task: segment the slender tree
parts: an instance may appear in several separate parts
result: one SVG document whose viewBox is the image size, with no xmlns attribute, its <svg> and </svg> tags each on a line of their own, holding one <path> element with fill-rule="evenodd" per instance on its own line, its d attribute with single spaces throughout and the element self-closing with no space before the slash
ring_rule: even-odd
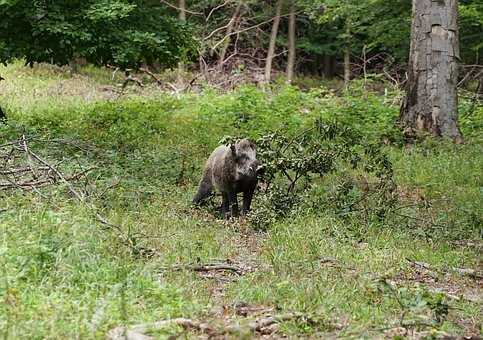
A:
<svg viewBox="0 0 483 340">
<path fill-rule="evenodd" d="M 231 18 L 227 26 L 226 31 L 226 37 L 221 49 L 220 54 L 219 52 L 218 67 L 221 69 L 223 66 L 224 60 L 225 62 L 226 53 L 230 44 L 231 39 L 230 36 L 232 33 L 235 27 L 235 25 L 239 19 L 241 10 L 242 9 L 243 1 L 239 1 Z"/>
<path fill-rule="evenodd" d="M 293 81 L 295 64 L 296 50 L 295 41 L 296 21 L 296 17 L 294 0 L 291 0 L 290 5 L 289 23 L 288 32 L 288 51 L 287 72 L 286 70 L 287 76 L 287 83 L 291 83 Z"/>
<path fill-rule="evenodd" d="M 407 133 L 412 134 L 417 131 L 426 131 L 435 136 L 447 136 L 458 142 L 462 142 L 462 136 L 458 126 L 457 74 L 459 55 L 458 26 L 458 0 L 413 0 L 411 40 L 409 63 L 409 76 L 406 96 L 401 108 L 400 119 Z"/>
<path fill-rule="evenodd" d="M 280 20 L 283 3 L 283 0 L 278 0 L 276 6 L 276 11 L 272 26 L 270 39 L 269 46 L 267 53 L 265 68 L 265 75 L 264 82 L 269 83 L 271 79 L 272 62 L 274 57 L 276 42 Z"/>
<path fill-rule="evenodd" d="M 346 25 L 345 39 L 344 58 L 344 83 L 346 87 L 348 86 L 351 76 L 350 58 L 351 50 L 351 22 L 349 17 L 347 17 L 345 25 Z"/>
<path fill-rule="evenodd" d="M 179 20 L 183 23 L 187 22 L 186 21 L 186 0 L 179 0 Z M 183 77 L 185 66 L 183 61 L 178 62 L 178 82 L 181 83 L 183 82 Z"/>
<path fill-rule="evenodd" d="M 179 17 L 180 21 L 185 22 L 186 22 L 186 1 L 184 0 L 179 0 Z"/>
</svg>

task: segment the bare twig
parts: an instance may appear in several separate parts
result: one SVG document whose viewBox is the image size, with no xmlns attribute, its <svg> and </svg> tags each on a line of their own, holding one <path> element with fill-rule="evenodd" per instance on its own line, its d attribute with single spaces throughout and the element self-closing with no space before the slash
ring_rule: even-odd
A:
<svg viewBox="0 0 483 340">
<path fill-rule="evenodd" d="M 214 50 L 228 38 L 233 35 L 239 34 L 259 27 L 269 23 L 273 21 L 277 17 L 274 17 L 267 20 L 252 26 L 236 31 L 230 33 L 226 35 L 210 49 Z M 208 37 L 203 40 L 206 40 L 210 38 L 215 32 L 212 32 Z M 286 17 L 290 14 L 284 14 L 286 15 L 281 15 L 280 18 L 285 17 Z M 224 28 L 228 27 L 228 25 L 216 30 L 217 31 Z"/>
<path fill-rule="evenodd" d="M 76 191 L 72 185 L 62 174 L 59 170 L 50 164 L 35 153 L 31 151 L 30 150 L 31 155 L 41 163 L 50 168 L 64 183 L 68 186 L 69 190 L 80 202 L 84 202 L 85 200 L 83 196 Z"/>
<path fill-rule="evenodd" d="M 233 1 L 231 0 L 226 0 L 225 2 L 213 8 L 209 13 L 205 20 L 207 22 L 208 22 L 212 14 L 217 10 L 225 6 L 231 2 Z"/>
<path fill-rule="evenodd" d="M 172 8 L 178 10 L 176 11 L 181 11 L 182 9 L 176 6 L 165 0 L 160 0 L 160 2 L 165 4 Z M 200 16 L 204 14 L 200 12 L 196 12 L 185 9 L 183 9 L 185 12 L 194 15 L 198 15 Z"/>
</svg>

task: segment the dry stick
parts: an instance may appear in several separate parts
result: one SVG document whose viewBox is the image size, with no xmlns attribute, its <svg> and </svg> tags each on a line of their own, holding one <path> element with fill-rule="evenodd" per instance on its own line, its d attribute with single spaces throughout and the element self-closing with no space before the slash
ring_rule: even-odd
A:
<svg viewBox="0 0 483 340">
<path fill-rule="evenodd" d="M 4 171 L 0 171 L 0 175 L 10 175 L 22 173 L 31 171 L 30 167 L 26 167 L 22 168 L 19 168 L 6 170 Z M 47 170 L 50 168 L 46 167 L 38 167 L 37 170 Z"/>
<path fill-rule="evenodd" d="M 83 203 L 85 202 L 85 198 L 80 194 L 76 191 L 69 181 L 65 178 L 59 170 L 53 166 L 36 154 L 34 152 L 30 151 L 31 155 L 40 162 L 51 169 L 68 187 L 70 192 L 81 202 Z"/>
<path fill-rule="evenodd" d="M 227 24 L 218 28 L 213 31 L 207 36 L 204 38 L 202 39 L 205 40 L 205 41 L 209 39 L 215 34 L 220 31 L 229 27 L 235 19 L 235 18 L 232 17 Z"/>
<path fill-rule="evenodd" d="M 269 327 L 282 322 L 301 318 L 304 316 L 299 313 L 289 313 L 281 315 L 264 317 L 251 322 L 245 327 L 238 325 L 231 325 L 218 331 L 213 327 L 207 323 L 204 323 L 190 319 L 184 318 L 178 318 L 167 320 L 162 320 L 152 323 L 139 324 L 131 327 L 117 327 L 109 331 L 106 338 L 113 340 L 140 339 L 149 339 L 151 338 L 145 335 L 148 331 L 159 330 L 171 325 L 177 325 L 187 329 L 192 329 L 213 336 L 220 336 L 228 334 L 237 334 L 251 332 L 261 332 Z"/>
<path fill-rule="evenodd" d="M 238 55 L 238 47 L 239 35 L 238 33 L 234 44 L 234 52 L 222 61 L 220 65 L 219 65 L 220 67 L 227 63 L 230 59 L 237 55 Z"/>
<path fill-rule="evenodd" d="M 223 7 L 232 1 L 233 0 L 226 0 L 224 3 L 213 8 L 208 15 L 205 20 L 205 22 L 208 22 L 211 16 L 214 12 L 222 7 Z"/>
<path fill-rule="evenodd" d="M 9 146 L 16 145 L 19 143 L 17 142 L 11 142 L 4 144 L 0 145 L 0 148 L 8 147 Z"/>
<path fill-rule="evenodd" d="M 152 72 L 145 68 L 139 68 L 140 71 L 145 73 L 152 77 L 159 85 L 163 85 L 163 82 Z"/>
<path fill-rule="evenodd" d="M 243 270 L 239 267 L 231 265 L 225 264 L 206 264 L 202 265 L 175 265 L 171 267 L 166 267 L 161 269 L 164 270 L 169 269 L 177 271 L 182 270 L 192 270 L 196 272 L 204 272 L 220 270 L 232 271 L 238 275 L 242 275 L 243 274 Z"/>
<path fill-rule="evenodd" d="M 10 188 L 18 188 L 27 189 L 28 187 L 32 188 L 36 187 L 41 186 L 48 183 L 51 184 L 53 180 L 49 179 L 46 179 L 34 181 L 25 182 L 19 183 L 12 181 L 11 180 L 7 178 L 6 180 L 10 183 L 0 183 L 0 187 L 9 189 Z"/>
<path fill-rule="evenodd" d="M 145 335 L 146 332 L 154 330 L 158 330 L 166 327 L 172 325 L 177 325 L 181 326 L 186 329 L 194 329 L 206 334 L 212 334 L 217 332 L 211 326 L 206 323 L 201 323 L 190 319 L 182 318 L 174 318 L 176 319 L 165 320 L 157 321 L 159 322 L 141 324 L 135 325 L 129 328 L 125 327 L 117 327 L 109 331 L 106 338 L 113 340 L 117 340 L 136 339 L 136 340 L 153 339 Z"/>
<path fill-rule="evenodd" d="M 181 11 L 182 9 L 172 4 L 165 0 L 160 0 L 160 2 L 165 4 L 172 8 L 178 10 L 176 11 Z M 183 9 L 185 12 L 190 14 L 197 15 L 202 15 L 204 14 L 200 12 L 196 12 L 185 9 Z"/>
<path fill-rule="evenodd" d="M 132 247 L 132 241 L 127 237 L 123 237 L 122 229 L 118 225 L 112 224 L 104 217 L 97 212 L 95 207 L 87 202 L 83 196 L 77 192 L 67 179 L 61 174 L 61 172 L 33 152 L 31 151 L 32 156 L 40 162 L 50 168 L 68 187 L 71 193 L 82 203 L 86 204 L 91 209 L 95 212 L 95 215 L 99 222 L 112 229 L 116 229 L 119 233 L 118 237 L 123 241 L 130 244 Z"/>
<path fill-rule="evenodd" d="M 27 142 L 25 135 L 26 134 L 22 134 L 22 144 L 25 152 L 27 156 L 27 160 L 29 164 L 29 166 L 33 175 L 34 179 L 37 179 L 37 170 L 36 170 L 28 147 Z"/>
</svg>

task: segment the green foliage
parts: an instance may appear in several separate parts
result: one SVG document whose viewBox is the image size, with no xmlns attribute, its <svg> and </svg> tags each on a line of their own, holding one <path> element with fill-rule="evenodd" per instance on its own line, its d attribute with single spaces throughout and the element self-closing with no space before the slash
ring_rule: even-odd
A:
<svg viewBox="0 0 483 340">
<path fill-rule="evenodd" d="M 392 60 L 399 64 L 405 64 L 409 54 L 409 47 L 411 23 L 411 2 L 404 0 L 393 0 L 389 1 L 381 0 L 359 1 L 352 0 L 308 1 L 300 0 L 300 5 L 313 21 L 301 21 L 299 28 L 308 34 L 301 34 L 299 47 L 313 57 L 315 55 L 334 55 L 340 57 L 346 44 L 350 44 L 353 56 L 362 56 L 362 50 L 365 45 L 368 56 L 384 54 L 385 68 L 390 68 Z M 481 38 L 483 11 L 483 7 L 477 0 L 460 1 L 459 7 L 460 39 L 462 56 L 465 63 L 473 64 L 478 57 L 478 51 L 481 51 Z M 350 35 L 347 37 L 346 24 L 350 23 Z"/>
<path fill-rule="evenodd" d="M 404 326 L 415 332 L 443 332 L 454 335 L 468 335 L 481 324 L 481 305 L 464 297 L 480 290 L 477 281 L 450 272 L 436 277 L 410 267 L 406 258 L 427 262 L 437 268 L 478 268 L 481 216 L 481 174 L 480 106 L 461 123 L 468 139 L 462 146 L 434 140 L 408 147 L 384 139 L 398 111 L 398 92 L 376 83 L 357 84 L 338 94 L 324 87 L 305 92 L 293 87 L 277 86 L 265 92 L 247 86 L 225 94 L 207 88 L 201 95 L 183 94 L 178 97 L 148 93 L 132 94 L 112 102 L 101 100 L 86 102 L 83 91 L 59 91 L 55 85 L 71 78 L 42 66 L 27 70 L 13 64 L 0 72 L 16 81 L 16 90 L 2 84 L 2 95 L 8 103 L 9 125 L 0 124 L 0 145 L 19 136 L 24 130 L 31 139 L 31 148 L 60 167 L 96 167 L 87 177 L 76 184 L 110 221 L 121 227 L 119 232 L 99 224 L 88 207 L 73 198 L 63 185 L 55 185 L 36 192 L 2 191 L 0 199 L 0 297 L 0 330 L 10 338 L 104 338 L 112 327 L 183 317 L 218 324 L 218 307 L 224 304 L 234 322 L 249 322 L 229 307 L 242 304 L 271 309 L 277 313 L 300 312 L 319 322 L 294 321 L 281 324 L 279 333 L 288 337 L 388 337 L 379 330 L 399 325 L 404 312 Z M 279 172 L 266 194 L 256 193 L 251 218 L 273 216 L 262 233 L 242 219 L 228 223 L 189 206 L 207 156 L 224 136 L 249 136 L 255 140 L 273 133 L 283 143 L 295 139 L 283 165 L 291 171 L 313 169 L 311 186 L 305 188 L 303 177 L 288 196 L 288 183 Z M 253 270 L 242 275 L 214 272 L 206 276 L 189 270 L 173 271 L 170 266 L 217 262 L 222 258 Z M 339 156 L 321 179 L 317 171 L 327 171 L 322 159 L 310 153 L 319 145 L 330 160 L 333 153 Z M 138 249 L 152 250 L 146 258 L 119 240 L 118 232 L 129 236 Z M 336 129 L 311 130 L 306 137 L 295 138 L 319 120 Z M 457 287 L 462 298 L 453 300 L 431 292 L 433 288 L 452 293 Z M 380 277 L 397 280 L 394 292 L 381 287 Z M 166 328 L 155 336 L 166 337 L 179 335 L 182 329 Z M 61 140 L 74 146 L 61 148 L 43 142 Z M 111 74 L 98 70 L 102 84 Z M 371 195 L 362 200 L 366 181 Z M 75 85 L 93 89 L 80 78 Z M 470 103 L 462 102 L 462 110 L 468 112 Z M 343 144 L 353 145 L 345 154 Z M 302 152 L 297 156 L 298 144 L 302 143 Z"/>
<path fill-rule="evenodd" d="M 0 62 L 8 62 L 15 58 L 25 58 L 27 63 L 40 62 L 47 62 L 63 65 L 67 64 L 75 58 L 81 57 L 97 65 L 111 64 L 122 68 L 137 67 L 142 63 L 152 64 L 157 62 L 165 66 L 173 66 L 180 60 L 189 56 L 195 45 L 189 28 L 182 25 L 165 13 L 163 6 L 147 0 L 113 1 L 98 0 L 80 1 L 13 1 L 8 0 L 0 2 L 0 15 L 3 19 L 0 24 L 0 41 L 3 46 Z"/>
<path fill-rule="evenodd" d="M 441 324 L 448 317 L 449 309 L 448 301 L 444 294 L 440 293 L 432 293 L 423 288 L 423 289 L 410 290 L 406 287 L 395 288 L 391 284 L 384 280 L 379 281 L 381 291 L 384 293 L 395 299 L 402 309 L 403 316 L 410 311 L 424 320 L 426 317 L 424 314 L 427 309 L 431 310 L 432 321 L 437 324 Z M 402 323 L 405 320 L 401 320 Z"/>
<path fill-rule="evenodd" d="M 264 172 L 261 179 L 266 187 L 263 194 L 266 197 L 262 199 L 261 212 L 255 212 L 251 219 L 256 228 L 265 229 L 279 217 L 287 217 L 297 203 L 300 209 L 314 212 L 332 209 L 336 215 L 343 216 L 364 211 L 365 215 L 373 215 L 381 222 L 389 210 L 394 207 L 394 186 L 392 165 L 387 156 L 377 143 L 368 144 L 361 137 L 361 133 L 345 125 L 338 123 L 326 123 L 318 119 L 312 127 L 297 133 L 292 139 L 281 133 L 273 133 L 262 137 L 257 141 L 259 158 L 264 166 Z M 340 175 L 358 169 L 358 176 L 365 178 L 372 176 L 375 182 L 371 194 L 367 182 L 363 192 L 350 177 L 346 176 L 336 187 L 333 192 L 323 192 L 318 194 L 312 189 L 318 183 L 323 183 L 327 175 L 336 172 Z M 374 202 L 367 204 L 369 195 Z M 367 203 L 361 209 L 362 203 Z"/>
</svg>

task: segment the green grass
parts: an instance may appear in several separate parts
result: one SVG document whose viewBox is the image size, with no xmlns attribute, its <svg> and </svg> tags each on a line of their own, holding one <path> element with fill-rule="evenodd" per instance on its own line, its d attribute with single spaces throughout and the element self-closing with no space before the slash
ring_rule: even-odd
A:
<svg viewBox="0 0 483 340">
<path fill-rule="evenodd" d="M 454 273 L 451 267 L 480 269 L 482 204 L 481 107 L 462 125 L 468 139 L 463 146 L 429 140 L 406 150 L 391 125 L 397 115 L 397 90 L 385 96 L 374 93 L 362 94 L 357 87 L 340 97 L 325 88 L 302 92 L 292 87 L 275 87 L 272 93 L 264 93 L 253 87 L 244 87 L 224 95 L 208 89 L 199 95 L 187 94 L 177 98 L 151 90 L 144 92 L 130 89 L 127 96 L 116 100 L 102 96 L 101 86 L 111 85 L 109 72 L 87 68 L 72 78 L 62 70 L 42 65 L 29 69 L 16 64 L 0 69 L 7 81 L 0 83 L 0 104 L 8 110 L 9 126 L 0 126 L 0 144 L 16 138 L 25 128 L 28 136 L 73 140 L 85 149 L 54 148 L 48 143 L 31 141 L 31 148 L 51 161 L 64 160 L 60 167 L 68 173 L 78 166 L 98 166 L 90 175 L 91 202 L 121 231 L 102 227 L 88 206 L 72 198 L 64 184 L 46 188 L 40 194 L 16 191 L 0 192 L 0 327 L 5 338 L 102 338 L 114 327 L 183 316 L 221 326 L 227 319 L 245 322 L 245 317 L 234 314 L 235 303 L 245 303 L 276 308 L 276 313 L 303 312 L 311 322 L 301 320 L 282 323 L 279 333 L 292 337 L 373 337 L 404 324 L 417 334 L 477 334 L 481 332 L 481 281 Z M 372 140 L 388 135 L 393 143 L 385 147 L 394 165 L 395 177 L 403 204 L 421 204 L 425 209 L 406 208 L 401 211 L 415 218 L 394 218 L 381 223 L 343 218 L 330 209 L 296 210 L 288 217 L 272 223 L 266 231 L 256 231 L 247 220 L 224 222 L 207 211 L 189 207 L 206 156 L 224 135 L 257 137 L 271 130 L 284 129 L 289 135 L 318 118 L 337 119 L 366 131 L 365 138 Z M 251 269 L 243 276 L 215 274 L 210 278 L 188 270 L 177 271 L 166 269 L 175 264 L 204 263 L 228 260 Z M 197 336 L 175 326 L 154 333 L 161 339 L 174 335 Z M 438 323 L 434 318 L 437 300 L 450 309 L 446 318 Z M 429 263 L 431 271 L 419 269 L 406 259 Z M 318 184 L 329 187 L 335 184 L 337 173 Z M 62 83 L 77 88 L 52 93 Z M 128 245 L 120 240 L 119 235 L 137 243 Z M 144 256 L 139 250 L 153 251 L 152 256 Z M 228 316 L 219 315 L 223 305 Z M 94 99 L 84 98 L 90 90 Z M 441 299 L 438 289 L 446 293 Z M 447 295 L 463 297 L 454 300 Z"/>
</svg>

